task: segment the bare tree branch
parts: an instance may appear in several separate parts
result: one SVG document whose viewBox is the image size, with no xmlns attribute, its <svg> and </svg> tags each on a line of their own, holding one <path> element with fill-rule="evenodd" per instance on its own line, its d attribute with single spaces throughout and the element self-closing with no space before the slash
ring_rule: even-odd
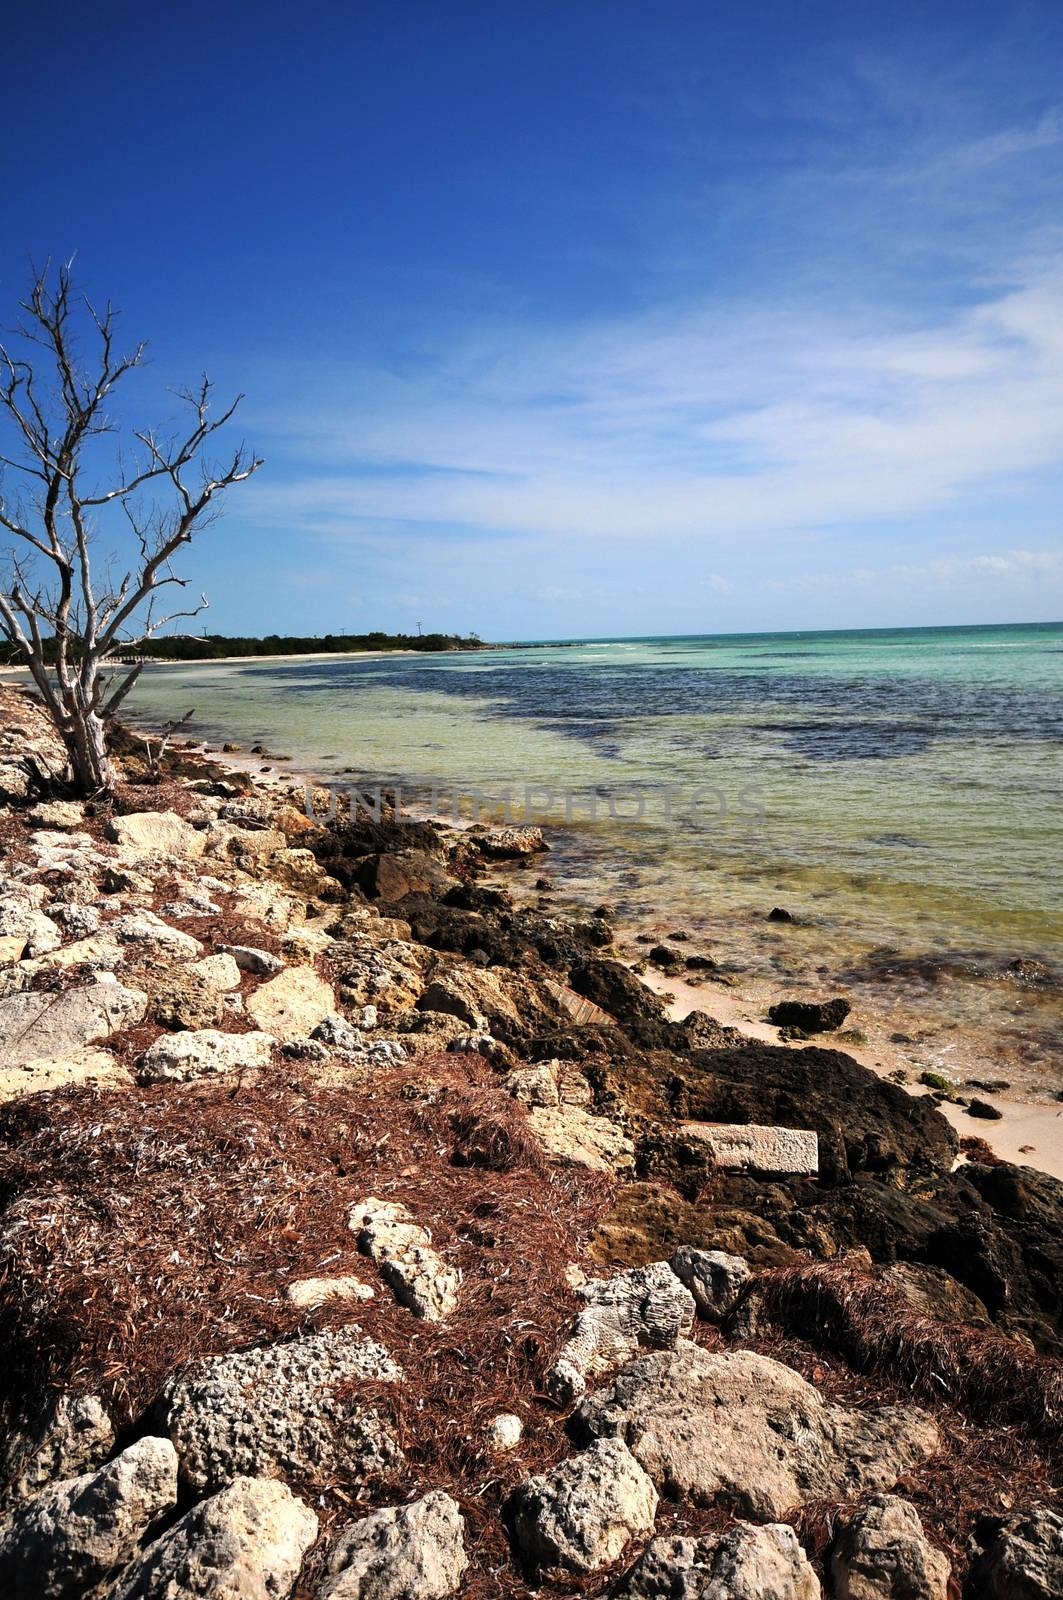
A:
<svg viewBox="0 0 1063 1600">
<path fill-rule="evenodd" d="M 124 355 L 115 354 L 116 314 L 109 303 L 102 310 L 75 293 L 69 263 L 52 276 L 49 267 L 37 273 L 22 307 L 26 320 L 16 332 L 29 357 L 0 343 L 0 423 L 6 418 L 14 443 L 0 458 L 0 468 L 16 471 L 27 485 L 27 502 L 9 503 L 0 491 L 0 529 L 7 534 L 9 578 L 0 583 L 0 632 L 28 668 L 66 748 L 74 780 L 85 793 L 108 789 L 112 780 L 106 753 L 106 725 L 138 680 L 143 662 L 116 676 L 109 673 L 113 657 L 136 649 L 173 622 L 198 615 L 208 602 L 155 617 L 155 600 L 161 589 L 188 585 L 170 563 L 214 517 L 223 491 L 251 476 L 263 462 L 241 444 L 222 467 L 211 470 L 204 461 L 207 444 L 233 417 L 242 395 L 214 415 L 213 387 L 206 376 L 179 397 L 194 413 L 185 431 L 168 438 L 152 427 L 132 430 L 140 458 L 127 462 L 118 446 L 111 488 L 86 487 L 91 441 L 119 432 L 104 407 L 118 383 L 144 361 L 143 342 Z M 94 578 L 93 543 L 101 534 L 95 518 L 113 504 L 121 510 L 137 553 L 116 586 L 106 561 L 103 587 Z M 79 325 L 87 332 L 95 354 L 87 366 L 79 355 Z M 168 508 L 139 497 L 165 487 L 172 498 Z"/>
</svg>

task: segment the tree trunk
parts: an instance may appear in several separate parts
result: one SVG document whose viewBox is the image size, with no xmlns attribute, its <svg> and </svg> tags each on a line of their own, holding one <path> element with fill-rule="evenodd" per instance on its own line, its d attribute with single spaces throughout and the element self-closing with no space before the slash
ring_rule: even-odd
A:
<svg viewBox="0 0 1063 1600">
<path fill-rule="evenodd" d="M 113 784 L 113 771 L 106 749 L 104 722 L 95 712 L 82 712 L 76 716 L 72 729 L 64 738 L 74 783 L 79 793 L 87 797 L 110 791 Z"/>
</svg>

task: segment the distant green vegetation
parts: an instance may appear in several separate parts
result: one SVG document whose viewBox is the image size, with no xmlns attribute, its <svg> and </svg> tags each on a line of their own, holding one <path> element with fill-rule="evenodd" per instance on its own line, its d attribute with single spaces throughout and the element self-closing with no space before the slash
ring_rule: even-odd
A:
<svg viewBox="0 0 1063 1600">
<path fill-rule="evenodd" d="M 435 632 L 413 635 L 374 631 L 362 635 L 284 636 L 273 634 L 262 637 L 209 635 L 201 636 L 181 635 L 159 638 L 131 648 L 128 655 L 164 661 L 217 659 L 226 657 L 298 655 L 302 654 L 413 650 L 432 653 L 486 648 L 478 635 L 461 636 Z M 0 651 L 0 664 L 14 664 L 19 658 L 13 648 L 6 644 Z M 54 660 L 54 645 L 49 653 L 49 641 L 45 641 L 45 650 Z"/>
</svg>

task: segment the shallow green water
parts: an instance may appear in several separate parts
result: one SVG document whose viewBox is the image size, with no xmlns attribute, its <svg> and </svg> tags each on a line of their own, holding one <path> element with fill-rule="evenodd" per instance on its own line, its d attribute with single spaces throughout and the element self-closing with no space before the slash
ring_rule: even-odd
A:
<svg viewBox="0 0 1063 1600">
<path fill-rule="evenodd" d="M 1021 955 L 1063 961 L 1058 899 L 1063 847 L 1063 624 L 1038 626 L 614 641 L 439 657 L 414 656 L 149 668 L 137 692 L 133 713 L 153 722 L 195 708 L 194 726 L 215 739 L 261 742 L 322 773 L 405 781 L 423 800 L 429 780 L 498 800 L 509 790 L 519 814 L 527 784 L 539 814 L 570 819 L 557 844 L 570 877 L 635 917 L 678 919 L 728 943 L 753 971 L 779 967 L 779 948 L 761 937 L 765 911 L 782 902 L 813 924 L 824 966 L 849 969 L 874 946 L 890 945 L 908 956 L 948 952 L 991 965 Z"/>
</svg>

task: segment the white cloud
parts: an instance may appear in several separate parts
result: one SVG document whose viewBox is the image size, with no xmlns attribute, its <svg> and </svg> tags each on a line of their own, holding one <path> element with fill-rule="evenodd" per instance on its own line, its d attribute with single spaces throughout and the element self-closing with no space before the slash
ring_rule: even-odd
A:
<svg viewBox="0 0 1063 1600">
<path fill-rule="evenodd" d="M 861 322 L 799 305 L 722 313 L 706 307 L 551 333 L 513 325 L 484 330 L 456 348 L 438 351 L 417 381 L 364 372 L 331 382 L 328 411 L 270 418 L 287 474 L 258 477 L 248 492 L 257 516 L 342 539 L 383 523 L 432 538 L 567 537 L 580 541 L 652 536 L 711 543 L 921 515 L 959 504 L 970 492 L 1063 464 L 1063 265 L 1043 261 L 1028 263 L 1008 286 L 986 291 L 976 305 L 906 328 L 892 312 Z M 366 400 L 344 403 L 342 388 Z"/>
</svg>

